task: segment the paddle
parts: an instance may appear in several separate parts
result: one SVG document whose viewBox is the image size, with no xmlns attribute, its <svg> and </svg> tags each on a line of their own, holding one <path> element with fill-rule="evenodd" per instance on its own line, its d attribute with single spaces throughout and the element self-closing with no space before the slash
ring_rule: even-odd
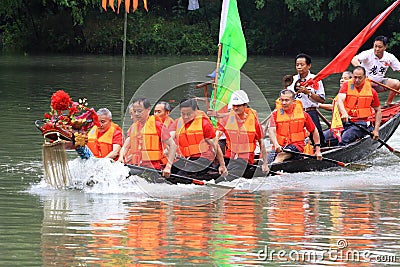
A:
<svg viewBox="0 0 400 267">
<path fill-rule="evenodd" d="M 379 138 L 375 141 L 377 141 L 386 147 L 390 151 L 395 155 L 398 157 L 400 157 L 400 151 L 397 150 L 392 147 L 384 141 L 381 139 Z M 358 127 L 358 128 L 371 136 L 372 139 L 374 134 L 367 129 L 362 126 L 350 121 L 349 122 L 350 124 L 355 126 Z"/>
<path fill-rule="evenodd" d="M 394 92 L 398 94 L 400 94 L 400 92 L 391 87 L 388 86 L 382 83 L 372 80 L 369 80 L 372 82 L 382 87 Z"/>
<path fill-rule="evenodd" d="M 233 189 L 234 187 L 216 184 L 206 182 L 201 180 L 195 179 L 188 177 L 175 174 L 170 174 L 170 177 L 184 180 L 189 181 L 194 184 L 199 185 L 203 185 L 211 187 L 226 189 Z M 133 165 L 129 164 L 124 164 L 130 168 L 146 171 L 155 172 L 161 174 L 162 174 L 162 171 L 160 170 L 155 169 L 146 167 Z M 169 179 L 167 178 L 166 178 L 164 179 Z"/>
<path fill-rule="evenodd" d="M 210 166 L 206 166 L 200 163 L 193 161 L 187 159 L 182 157 L 177 156 L 177 158 L 181 159 L 187 162 L 190 162 L 200 167 L 206 168 L 213 171 L 217 171 L 218 173 L 218 169 L 214 168 Z M 279 172 L 272 171 L 270 170 L 269 172 L 266 176 L 270 175 L 268 174 L 280 175 L 282 174 Z M 242 178 L 242 177 L 232 174 L 227 173 L 231 176 L 235 178 Z M 258 167 L 256 168 L 261 168 L 262 166 L 257 165 L 253 165 L 249 164 L 251 166 Z"/>
<path fill-rule="evenodd" d="M 346 163 L 332 159 L 323 157 L 322 160 L 325 161 L 330 162 L 342 167 L 346 168 L 350 170 L 356 171 L 365 169 L 371 167 L 370 165 L 361 164 L 353 163 Z M 314 155 L 311 155 L 294 151 L 287 149 L 283 149 L 284 152 L 296 155 L 298 155 L 314 159 L 318 158 Z"/>
<path fill-rule="evenodd" d="M 316 111 L 318 115 L 325 123 L 330 129 L 331 125 L 331 124 L 327 118 L 325 118 L 323 114 L 317 109 Z"/>
<path fill-rule="evenodd" d="M 200 167 L 214 171 L 219 172 L 219 170 L 210 166 L 206 166 L 202 164 L 195 161 L 190 160 L 183 157 L 177 156 L 177 158 L 187 162 L 191 162 L 189 163 L 196 165 Z M 233 174 L 229 174 L 228 172 L 228 174 L 236 179 L 240 178 L 242 177 Z"/>
</svg>

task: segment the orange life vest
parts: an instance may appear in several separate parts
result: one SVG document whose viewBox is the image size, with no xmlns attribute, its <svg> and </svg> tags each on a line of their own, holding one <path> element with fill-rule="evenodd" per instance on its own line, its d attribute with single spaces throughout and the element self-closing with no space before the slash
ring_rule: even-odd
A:
<svg viewBox="0 0 400 267">
<path fill-rule="evenodd" d="M 158 136 L 156 126 L 156 116 L 149 116 L 149 117 L 144 125 L 141 130 L 138 130 L 138 122 L 132 123 L 132 131 L 130 135 L 131 147 L 132 153 L 133 151 L 132 163 L 138 165 L 143 161 L 154 161 L 161 160 L 162 156 L 160 137 Z"/>
<path fill-rule="evenodd" d="M 257 117 L 252 109 L 246 107 L 245 112 L 247 117 L 241 127 L 239 127 L 236 118 L 235 111 L 231 110 L 228 116 L 225 128 L 227 132 L 227 146 L 232 152 L 236 154 L 243 153 L 251 153 L 255 151 L 256 145 L 256 130 L 255 126 Z"/>
<path fill-rule="evenodd" d="M 303 141 L 306 137 L 305 128 L 304 130 L 305 124 L 305 117 L 303 108 L 302 104 L 300 100 L 295 100 L 294 106 L 293 113 L 289 115 L 283 110 L 281 103 L 278 99 L 276 102 L 277 117 L 276 122 L 276 135 L 279 145 L 285 146 L 294 142 Z"/>
<path fill-rule="evenodd" d="M 372 114 L 371 105 L 373 100 L 372 87 L 370 82 L 367 78 L 360 92 L 355 88 L 353 80 L 348 81 L 348 85 L 345 102 L 344 101 L 344 106 L 349 116 L 356 118 L 368 118 Z"/>
<path fill-rule="evenodd" d="M 87 144 L 89 148 L 96 158 L 103 158 L 107 156 L 112 150 L 113 152 L 113 137 L 115 130 L 119 130 L 122 132 L 121 128 L 116 124 L 112 122 L 110 127 L 99 139 L 98 136 L 98 128 L 99 127 L 95 126 L 89 131 L 88 136 L 88 142 Z"/>
<path fill-rule="evenodd" d="M 198 154 L 201 154 L 209 150 L 212 150 L 211 146 L 205 141 L 204 136 L 202 125 L 202 121 L 205 114 L 204 112 L 198 112 L 194 120 L 193 120 L 187 129 L 181 116 L 178 120 L 176 132 L 176 138 L 179 149 L 182 156 L 187 157 Z"/>
</svg>

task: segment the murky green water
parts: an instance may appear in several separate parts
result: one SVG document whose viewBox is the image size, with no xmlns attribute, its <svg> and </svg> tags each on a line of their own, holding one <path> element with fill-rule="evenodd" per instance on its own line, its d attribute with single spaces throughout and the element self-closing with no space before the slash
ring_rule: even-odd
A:
<svg viewBox="0 0 400 267">
<path fill-rule="evenodd" d="M 162 265 L 229 266 L 289 266 L 293 265 L 338 266 L 383 266 L 375 261 L 400 262 L 399 228 L 400 175 L 399 160 L 383 148 L 365 160 L 374 167 L 362 172 L 353 172 L 342 169 L 300 174 L 286 174 L 282 176 L 235 182 L 236 189 L 229 191 L 193 185 L 163 185 L 151 186 L 134 179 L 125 179 L 123 166 L 114 165 L 109 168 L 101 163 L 84 164 L 74 159 L 75 154 L 68 154 L 75 180 L 84 180 L 94 174 L 101 182 L 94 187 L 81 190 L 52 190 L 41 181 L 43 174 L 41 155 L 43 139 L 32 123 L 48 111 L 50 95 L 58 89 L 65 89 L 73 99 L 87 97 L 90 106 L 110 108 L 118 122 L 120 118 L 120 79 L 121 59 L 116 57 L 67 57 L 63 56 L 11 57 L 2 56 L 0 67 L 1 138 L 0 159 L 0 266 L 157 266 Z M 294 73 L 293 58 L 249 58 L 243 70 L 261 89 L 271 106 L 281 87 L 281 78 L 284 74 Z M 130 57 L 127 63 L 125 105 L 129 102 L 134 90 L 155 73 L 175 64 L 195 60 L 216 61 L 212 58 Z M 325 81 L 327 95 L 332 97 L 337 90 L 338 75 L 334 75 Z M 174 92 L 169 96 L 176 98 L 189 93 L 193 86 L 183 86 L 183 92 Z M 316 72 L 327 63 L 330 59 L 316 59 L 313 68 Z M 400 150 L 400 138 L 398 130 L 389 143 Z"/>
</svg>

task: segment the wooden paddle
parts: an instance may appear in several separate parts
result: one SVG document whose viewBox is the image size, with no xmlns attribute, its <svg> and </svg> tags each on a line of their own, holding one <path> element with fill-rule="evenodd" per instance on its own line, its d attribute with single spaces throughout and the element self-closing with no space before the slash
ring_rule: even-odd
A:
<svg viewBox="0 0 400 267">
<path fill-rule="evenodd" d="M 206 166 L 202 164 L 195 161 L 190 160 L 183 157 L 177 156 L 177 158 L 187 162 L 191 162 L 189 163 L 196 165 L 205 169 L 210 169 L 208 170 L 219 172 L 219 170 L 210 166 Z M 228 172 L 228 176 L 229 175 L 236 179 L 240 178 L 242 177 L 233 174 L 229 174 Z"/>
<path fill-rule="evenodd" d="M 200 163 L 193 161 L 187 159 L 182 157 L 177 156 L 177 158 L 181 159 L 187 162 L 190 162 L 200 167 L 206 168 L 213 171 L 217 171 L 218 172 L 219 170 L 210 166 L 205 166 Z M 278 175 L 282 175 L 282 173 L 273 171 L 270 170 L 268 174 L 265 175 L 267 176 L 271 174 Z M 228 173 L 228 174 L 237 179 L 238 178 L 242 178 L 242 177 L 232 174 Z M 263 166 L 257 165 L 248 164 L 251 166 L 258 167 L 256 168 L 260 168 Z"/>
<path fill-rule="evenodd" d="M 331 125 L 331 124 L 327 118 L 325 118 L 325 116 L 317 109 L 316 111 L 318 115 L 325 123 L 330 129 Z"/>
<path fill-rule="evenodd" d="M 353 163 L 346 163 L 332 159 L 323 157 L 322 160 L 325 161 L 333 163 L 341 167 L 347 168 L 347 169 L 355 171 L 362 170 L 371 167 L 370 165 L 361 164 Z M 294 151 L 287 149 L 283 149 L 284 152 L 289 153 L 294 155 L 298 155 L 314 159 L 318 158 L 315 155 L 311 155 Z"/>
<path fill-rule="evenodd" d="M 400 157 L 400 151 L 397 150 L 392 147 L 384 141 L 381 139 L 379 138 L 375 141 L 377 141 L 386 147 L 390 151 L 395 155 L 398 157 Z M 374 135 L 372 132 L 371 132 L 367 129 L 362 126 L 350 121 L 349 122 L 350 124 L 355 126 L 358 127 L 358 128 L 371 136 L 372 139 Z"/>
<path fill-rule="evenodd" d="M 189 181 L 194 184 L 199 185 L 203 185 L 211 187 L 219 188 L 224 189 L 233 189 L 234 187 L 216 184 L 206 182 L 201 180 L 195 179 L 188 177 L 175 174 L 170 174 L 170 177 L 184 180 Z M 162 171 L 160 170 L 155 169 L 146 167 L 133 165 L 129 164 L 124 164 L 127 166 L 134 169 L 146 171 L 155 172 L 161 174 L 162 174 Z M 164 178 L 167 179 L 168 181 L 168 178 Z"/>
<path fill-rule="evenodd" d="M 382 87 L 394 92 L 398 94 L 400 94 L 400 91 L 395 90 L 395 89 L 388 86 L 382 83 L 372 80 L 369 80 L 372 82 Z"/>
</svg>

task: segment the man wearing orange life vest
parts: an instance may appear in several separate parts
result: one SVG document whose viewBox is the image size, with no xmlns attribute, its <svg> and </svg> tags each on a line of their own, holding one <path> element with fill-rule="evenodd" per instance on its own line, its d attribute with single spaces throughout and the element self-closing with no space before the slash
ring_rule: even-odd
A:
<svg viewBox="0 0 400 267">
<path fill-rule="evenodd" d="M 178 175 L 201 177 L 205 180 L 213 179 L 215 175 L 209 175 L 207 167 L 211 166 L 215 158 L 218 160 L 219 166 L 219 174 L 227 174 L 227 170 L 224 161 L 223 155 L 221 150 L 217 143 L 216 133 L 210 120 L 203 111 L 198 110 L 196 99 L 183 99 L 180 103 L 180 109 L 181 117 L 174 121 L 174 122 L 170 127 L 171 135 L 175 136 L 175 140 L 178 146 L 177 153 L 187 159 L 180 159 L 172 165 L 178 170 L 174 170 Z M 189 161 L 194 161 L 193 163 Z"/>
<path fill-rule="evenodd" d="M 229 103 L 233 106 L 227 116 L 225 117 L 218 123 L 217 138 L 218 138 L 224 133 L 226 136 L 226 147 L 225 156 L 227 159 L 227 167 L 230 174 L 234 173 L 238 176 L 244 176 L 245 170 L 249 169 L 254 162 L 254 153 L 257 143 L 259 144 L 263 161 L 262 170 L 264 173 L 269 171 L 267 160 L 267 152 L 263 140 L 262 128 L 258 121 L 258 117 L 256 111 L 248 107 L 249 99 L 245 91 L 239 90 L 233 93 Z"/>
<path fill-rule="evenodd" d="M 166 127 L 168 128 L 169 126 L 174 120 L 169 116 L 171 111 L 171 107 L 169 103 L 164 101 L 160 101 L 162 102 L 157 103 L 154 109 L 154 115 L 159 117 Z"/>
<path fill-rule="evenodd" d="M 118 157 L 121 147 L 123 143 L 123 136 L 121 128 L 116 124 L 112 122 L 112 113 L 106 108 L 102 108 L 97 111 L 98 119 L 100 123 L 99 127 L 95 126 L 89 131 L 88 136 L 88 141 L 87 145 L 96 158 L 110 158 L 116 160 Z"/>
<path fill-rule="evenodd" d="M 315 153 L 318 160 L 322 160 L 322 155 L 320 149 L 320 139 L 318 131 L 313 122 L 309 114 L 305 112 L 301 103 L 299 100 L 295 100 L 295 95 L 293 91 L 286 89 L 281 91 L 279 99 L 276 102 L 276 109 L 272 112 L 269 128 L 269 135 L 274 151 L 271 151 L 268 155 L 268 162 L 279 163 L 291 158 L 295 159 L 299 159 L 299 156 L 292 156 L 290 153 L 282 152 L 282 147 L 296 152 L 303 152 L 305 144 L 306 130 L 311 134 L 314 141 Z"/>
<path fill-rule="evenodd" d="M 380 101 L 377 92 L 373 89 L 370 81 L 366 77 L 366 73 L 365 68 L 358 66 L 353 70 L 353 78 L 342 85 L 338 95 L 338 99 L 337 103 L 342 120 L 344 123 L 344 129 L 341 135 L 342 142 L 338 145 L 346 145 L 366 135 L 363 131 L 356 126 L 348 123 L 349 120 L 366 128 L 368 127 L 372 132 L 375 140 L 377 140 L 379 136 L 379 129 L 382 118 L 382 115 L 380 105 Z M 369 123 L 368 118 L 373 114 L 371 109 L 375 109 L 375 124 L 373 130 Z"/>
<path fill-rule="evenodd" d="M 162 175 L 167 178 L 170 176 L 172 163 L 175 157 L 176 150 L 176 146 L 171 137 L 169 132 L 157 116 L 150 116 L 151 106 L 149 100 L 146 98 L 135 98 L 132 102 L 132 106 L 131 111 L 134 117 L 134 122 L 131 127 L 130 135 L 125 143 L 121 153 L 124 156 L 119 161 L 129 161 L 135 165 L 162 170 L 162 163 L 163 153 L 162 144 L 165 143 L 169 148 L 168 150 L 167 161 L 163 170 L 162 171 Z M 126 155 L 125 151 L 130 151 L 131 155 Z"/>
</svg>

